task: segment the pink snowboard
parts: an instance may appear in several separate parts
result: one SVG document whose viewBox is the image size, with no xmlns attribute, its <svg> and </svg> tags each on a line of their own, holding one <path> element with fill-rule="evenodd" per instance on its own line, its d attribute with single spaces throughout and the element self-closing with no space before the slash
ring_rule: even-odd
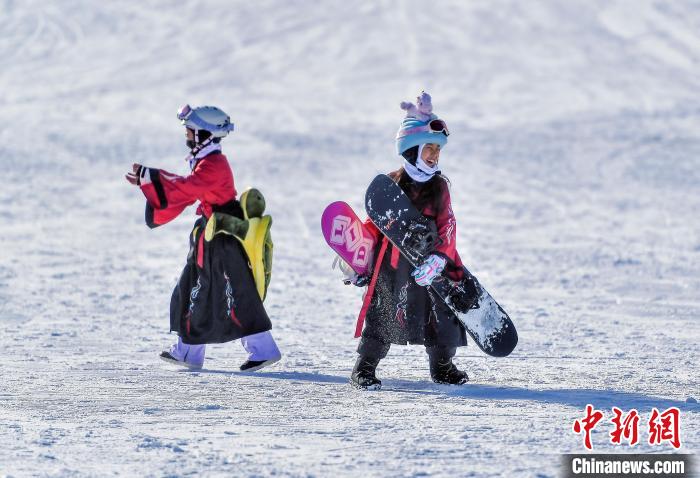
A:
<svg viewBox="0 0 700 478">
<path fill-rule="evenodd" d="M 327 206 L 322 215 L 321 225 L 325 240 L 332 249 L 359 274 L 367 273 L 370 265 L 375 242 L 373 236 L 365 231 L 363 224 L 348 204 L 341 201 L 336 201 Z"/>
</svg>

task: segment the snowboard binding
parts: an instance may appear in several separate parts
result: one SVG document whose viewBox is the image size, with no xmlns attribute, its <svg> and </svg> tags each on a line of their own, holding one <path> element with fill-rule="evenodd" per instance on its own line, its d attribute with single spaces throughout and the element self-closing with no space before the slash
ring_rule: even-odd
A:
<svg viewBox="0 0 700 478">
<path fill-rule="evenodd" d="M 480 288 L 468 277 L 466 277 L 455 286 L 451 290 L 449 294 L 448 299 L 451 304 L 458 312 L 465 313 L 471 309 L 479 309 L 479 304 L 478 300 L 481 294 Z"/>
<path fill-rule="evenodd" d="M 400 245 L 413 257 L 411 258 L 417 261 L 421 260 L 426 256 L 438 245 L 440 240 L 437 232 L 436 227 L 433 223 L 426 221 L 416 221 L 410 224 Z"/>
</svg>

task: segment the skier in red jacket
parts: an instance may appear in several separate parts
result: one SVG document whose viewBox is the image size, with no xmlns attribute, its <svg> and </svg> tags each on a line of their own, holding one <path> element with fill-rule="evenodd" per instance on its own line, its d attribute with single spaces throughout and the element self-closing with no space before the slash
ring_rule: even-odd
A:
<svg viewBox="0 0 700 478">
<path fill-rule="evenodd" d="M 372 277 L 354 277 L 355 285 L 369 285 L 358 320 L 356 335 L 361 337 L 358 349 L 359 356 L 351 375 L 351 383 L 360 389 L 379 389 L 382 383 L 376 376 L 376 366 L 387 354 L 391 344 L 424 344 L 429 357 L 431 378 L 438 383 L 461 385 L 468 381 L 468 375 L 456 367 L 452 360 L 458 347 L 467 345 L 466 331 L 455 315 L 429 287 L 433 280 L 444 271 L 455 281 L 463 278 L 462 262 L 456 248 L 456 221 L 452 210 L 447 178 L 440 173 L 438 166 L 441 149 L 446 143 L 449 134 L 446 124 L 433 114 L 430 96 L 424 92 L 418 99 L 417 106 L 410 103 L 401 103 L 407 114 L 398 131 L 396 143 L 398 153 L 403 159 L 403 167 L 388 174 L 404 191 L 423 215 L 434 221 L 440 241 L 422 265 L 415 269 L 371 222 L 366 223 L 367 229 L 375 235 L 376 244 Z"/>
<path fill-rule="evenodd" d="M 185 208 L 199 201 L 196 212 L 198 216 L 190 236 L 190 249 L 185 267 L 172 295 L 170 310 L 170 330 L 178 332 L 179 340 L 170 349 L 161 353 L 160 357 L 169 362 L 195 369 L 202 368 L 205 356 L 205 344 L 226 342 L 240 338 L 249 358 L 239 369 L 243 371 L 254 371 L 278 361 L 281 354 L 270 332 L 271 323 L 255 285 L 246 254 L 239 241 L 231 235 L 218 234 L 209 242 L 204 240 L 205 225 L 213 212 L 222 212 L 243 219 L 244 215 L 237 197 L 233 175 L 227 159 L 222 153 L 220 141 L 234 129 L 229 117 L 219 108 L 208 106 L 193 108 L 186 104 L 177 115 L 185 129 L 190 153 L 187 158 L 192 173 L 182 177 L 160 169 L 135 164 L 125 178 L 132 184 L 138 185 L 146 198 L 146 224 L 152 228 L 165 224 L 181 214 Z"/>
</svg>

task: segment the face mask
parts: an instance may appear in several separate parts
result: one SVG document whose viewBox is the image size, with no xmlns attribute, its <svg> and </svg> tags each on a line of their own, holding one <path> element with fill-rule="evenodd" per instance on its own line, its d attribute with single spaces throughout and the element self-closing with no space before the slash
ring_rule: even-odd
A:
<svg viewBox="0 0 700 478">
<path fill-rule="evenodd" d="M 421 144 L 419 149 L 415 166 L 424 173 L 432 175 L 439 171 L 437 163 L 432 167 L 428 166 L 422 159 L 422 155 L 424 148 L 427 145 Z"/>
<path fill-rule="evenodd" d="M 415 181 L 421 183 L 428 181 L 436 174 L 440 174 L 440 170 L 438 169 L 437 165 L 431 168 L 422 160 L 421 156 L 424 144 L 419 149 L 415 164 L 411 164 L 408 160 L 404 159 L 404 168 L 409 176 Z"/>
</svg>

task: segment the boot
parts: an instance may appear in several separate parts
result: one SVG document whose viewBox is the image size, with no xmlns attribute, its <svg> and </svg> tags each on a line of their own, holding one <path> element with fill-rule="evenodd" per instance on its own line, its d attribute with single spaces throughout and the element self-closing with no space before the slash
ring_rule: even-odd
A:
<svg viewBox="0 0 700 478">
<path fill-rule="evenodd" d="M 203 365 L 202 363 L 194 363 L 188 362 L 184 360 L 181 360 L 172 355 L 169 351 L 162 351 L 159 357 L 166 362 L 173 364 L 183 366 L 195 370 L 201 369 Z"/>
<path fill-rule="evenodd" d="M 248 355 L 248 359 L 239 367 L 242 372 L 254 372 L 277 362 L 281 359 L 282 355 L 270 331 L 262 332 L 242 337 L 241 342 Z"/>
<path fill-rule="evenodd" d="M 379 390 L 381 387 L 381 381 L 375 376 L 376 368 L 380 360 L 381 359 L 373 359 L 363 356 L 359 356 L 352 372 L 350 380 L 352 385 L 359 389 L 368 390 Z"/>
<path fill-rule="evenodd" d="M 431 356 L 430 365 L 430 371 L 432 379 L 435 383 L 441 384 L 462 385 L 468 382 L 469 379 L 467 373 L 460 370 L 454 365 L 451 358 L 442 357 L 433 359 Z"/>
<path fill-rule="evenodd" d="M 256 361 L 252 360 L 246 360 L 239 368 L 241 372 L 254 372 L 277 362 L 282 358 L 280 357 L 276 357 L 271 359 L 265 360 Z"/>
</svg>

